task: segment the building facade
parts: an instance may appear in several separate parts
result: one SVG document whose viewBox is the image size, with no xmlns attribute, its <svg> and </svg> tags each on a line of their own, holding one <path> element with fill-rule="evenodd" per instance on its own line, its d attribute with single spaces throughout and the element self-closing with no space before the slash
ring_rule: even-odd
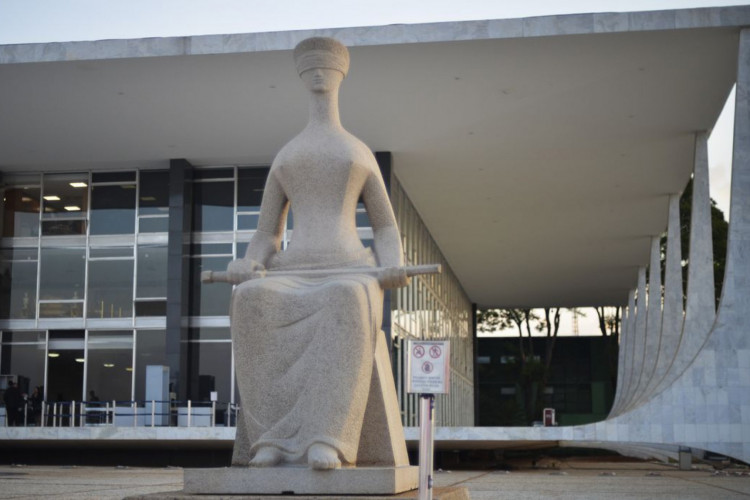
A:
<svg viewBox="0 0 750 500">
<path fill-rule="evenodd" d="M 268 166 L 229 166 L 193 168 L 187 161 L 172 161 L 167 169 L 6 174 L 3 178 L 1 287 L 0 294 L 0 375 L 18 382 L 22 392 L 30 395 L 37 386 L 48 403 L 99 400 L 118 406 L 146 406 L 146 366 L 157 365 L 170 367 L 169 391 L 173 400 L 199 405 L 217 401 L 216 424 L 232 423 L 227 410 L 238 404 L 228 314 L 232 285 L 200 283 L 200 273 L 206 270 L 223 271 L 232 259 L 242 257 L 257 224 Z M 376 155 L 391 191 L 408 263 L 441 263 L 446 271 L 438 277 L 415 278 L 409 287 L 392 292 L 384 307 L 384 330 L 388 337 L 405 424 L 417 421 L 417 405 L 413 396 L 405 393 L 404 342 L 410 338 L 439 338 L 453 341 L 453 391 L 441 403 L 440 421 L 446 425 L 473 425 L 473 365 L 471 304 L 392 172 L 389 153 Z M 363 203 L 356 212 L 358 232 L 365 246 L 372 244 L 372 232 Z M 289 215 L 282 247 L 286 246 L 293 227 L 293 210 Z"/>
</svg>

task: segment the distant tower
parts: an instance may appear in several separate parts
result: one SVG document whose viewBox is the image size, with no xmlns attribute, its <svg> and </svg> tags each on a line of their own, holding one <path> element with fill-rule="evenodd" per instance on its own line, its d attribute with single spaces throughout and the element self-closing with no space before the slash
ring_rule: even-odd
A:
<svg viewBox="0 0 750 500">
<path fill-rule="evenodd" d="M 573 336 L 579 336 L 579 329 L 578 312 L 577 308 L 573 308 L 572 310 L 571 308 L 572 316 L 572 328 Z"/>
</svg>

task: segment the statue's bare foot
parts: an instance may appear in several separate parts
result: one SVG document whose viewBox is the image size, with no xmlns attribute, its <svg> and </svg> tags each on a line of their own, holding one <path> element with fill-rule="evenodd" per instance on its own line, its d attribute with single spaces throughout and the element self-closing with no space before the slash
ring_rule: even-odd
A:
<svg viewBox="0 0 750 500">
<path fill-rule="evenodd" d="M 280 450 L 274 447 L 261 447 L 249 464 L 252 467 L 270 467 L 275 465 L 282 461 L 283 456 Z"/>
<path fill-rule="evenodd" d="M 340 468 L 341 466 L 337 451 L 333 448 L 325 444 L 317 443 L 311 446 L 308 451 L 308 464 L 312 469 L 321 470 L 326 470 Z"/>
</svg>

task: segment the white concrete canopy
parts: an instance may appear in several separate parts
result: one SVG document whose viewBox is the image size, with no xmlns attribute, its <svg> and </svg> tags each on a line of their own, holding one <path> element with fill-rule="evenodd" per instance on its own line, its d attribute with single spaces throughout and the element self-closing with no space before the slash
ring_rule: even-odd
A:
<svg viewBox="0 0 750 500">
<path fill-rule="evenodd" d="M 165 165 L 168 158 L 185 158 L 195 165 L 268 164 L 280 147 L 303 127 L 307 117 L 305 90 L 297 83 L 290 52 L 296 42 L 312 34 L 335 36 L 351 47 L 353 65 L 342 89 L 343 124 L 375 150 L 394 153 L 394 170 L 468 294 L 480 306 L 575 306 L 624 304 L 640 267 L 648 264 L 650 239 L 666 229 L 669 196 L 682 190 L 692 171 L 694 132 L 711 129 L 735 80 L 739 26 L 750 23 L 750 6 L 627 14 L 593 14 L 522 19 L 237 35 L 5 46 L 0 48 L 0 172 L 70 170 Z"/>
</svg>

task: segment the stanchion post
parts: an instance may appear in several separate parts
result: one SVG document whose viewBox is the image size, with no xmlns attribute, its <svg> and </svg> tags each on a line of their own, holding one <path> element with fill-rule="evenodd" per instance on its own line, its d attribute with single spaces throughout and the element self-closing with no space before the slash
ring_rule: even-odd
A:
<svg viewBox="0 0 750 500">
<path fill-rule="evenodd" d="M 433 394 L 420 394 L 420 431 L 419 454 L 419 500 L 432 500 L 433 494 L 433 467 L 434 445 L 434 419 L 435 399 Z"/>
</svg>

